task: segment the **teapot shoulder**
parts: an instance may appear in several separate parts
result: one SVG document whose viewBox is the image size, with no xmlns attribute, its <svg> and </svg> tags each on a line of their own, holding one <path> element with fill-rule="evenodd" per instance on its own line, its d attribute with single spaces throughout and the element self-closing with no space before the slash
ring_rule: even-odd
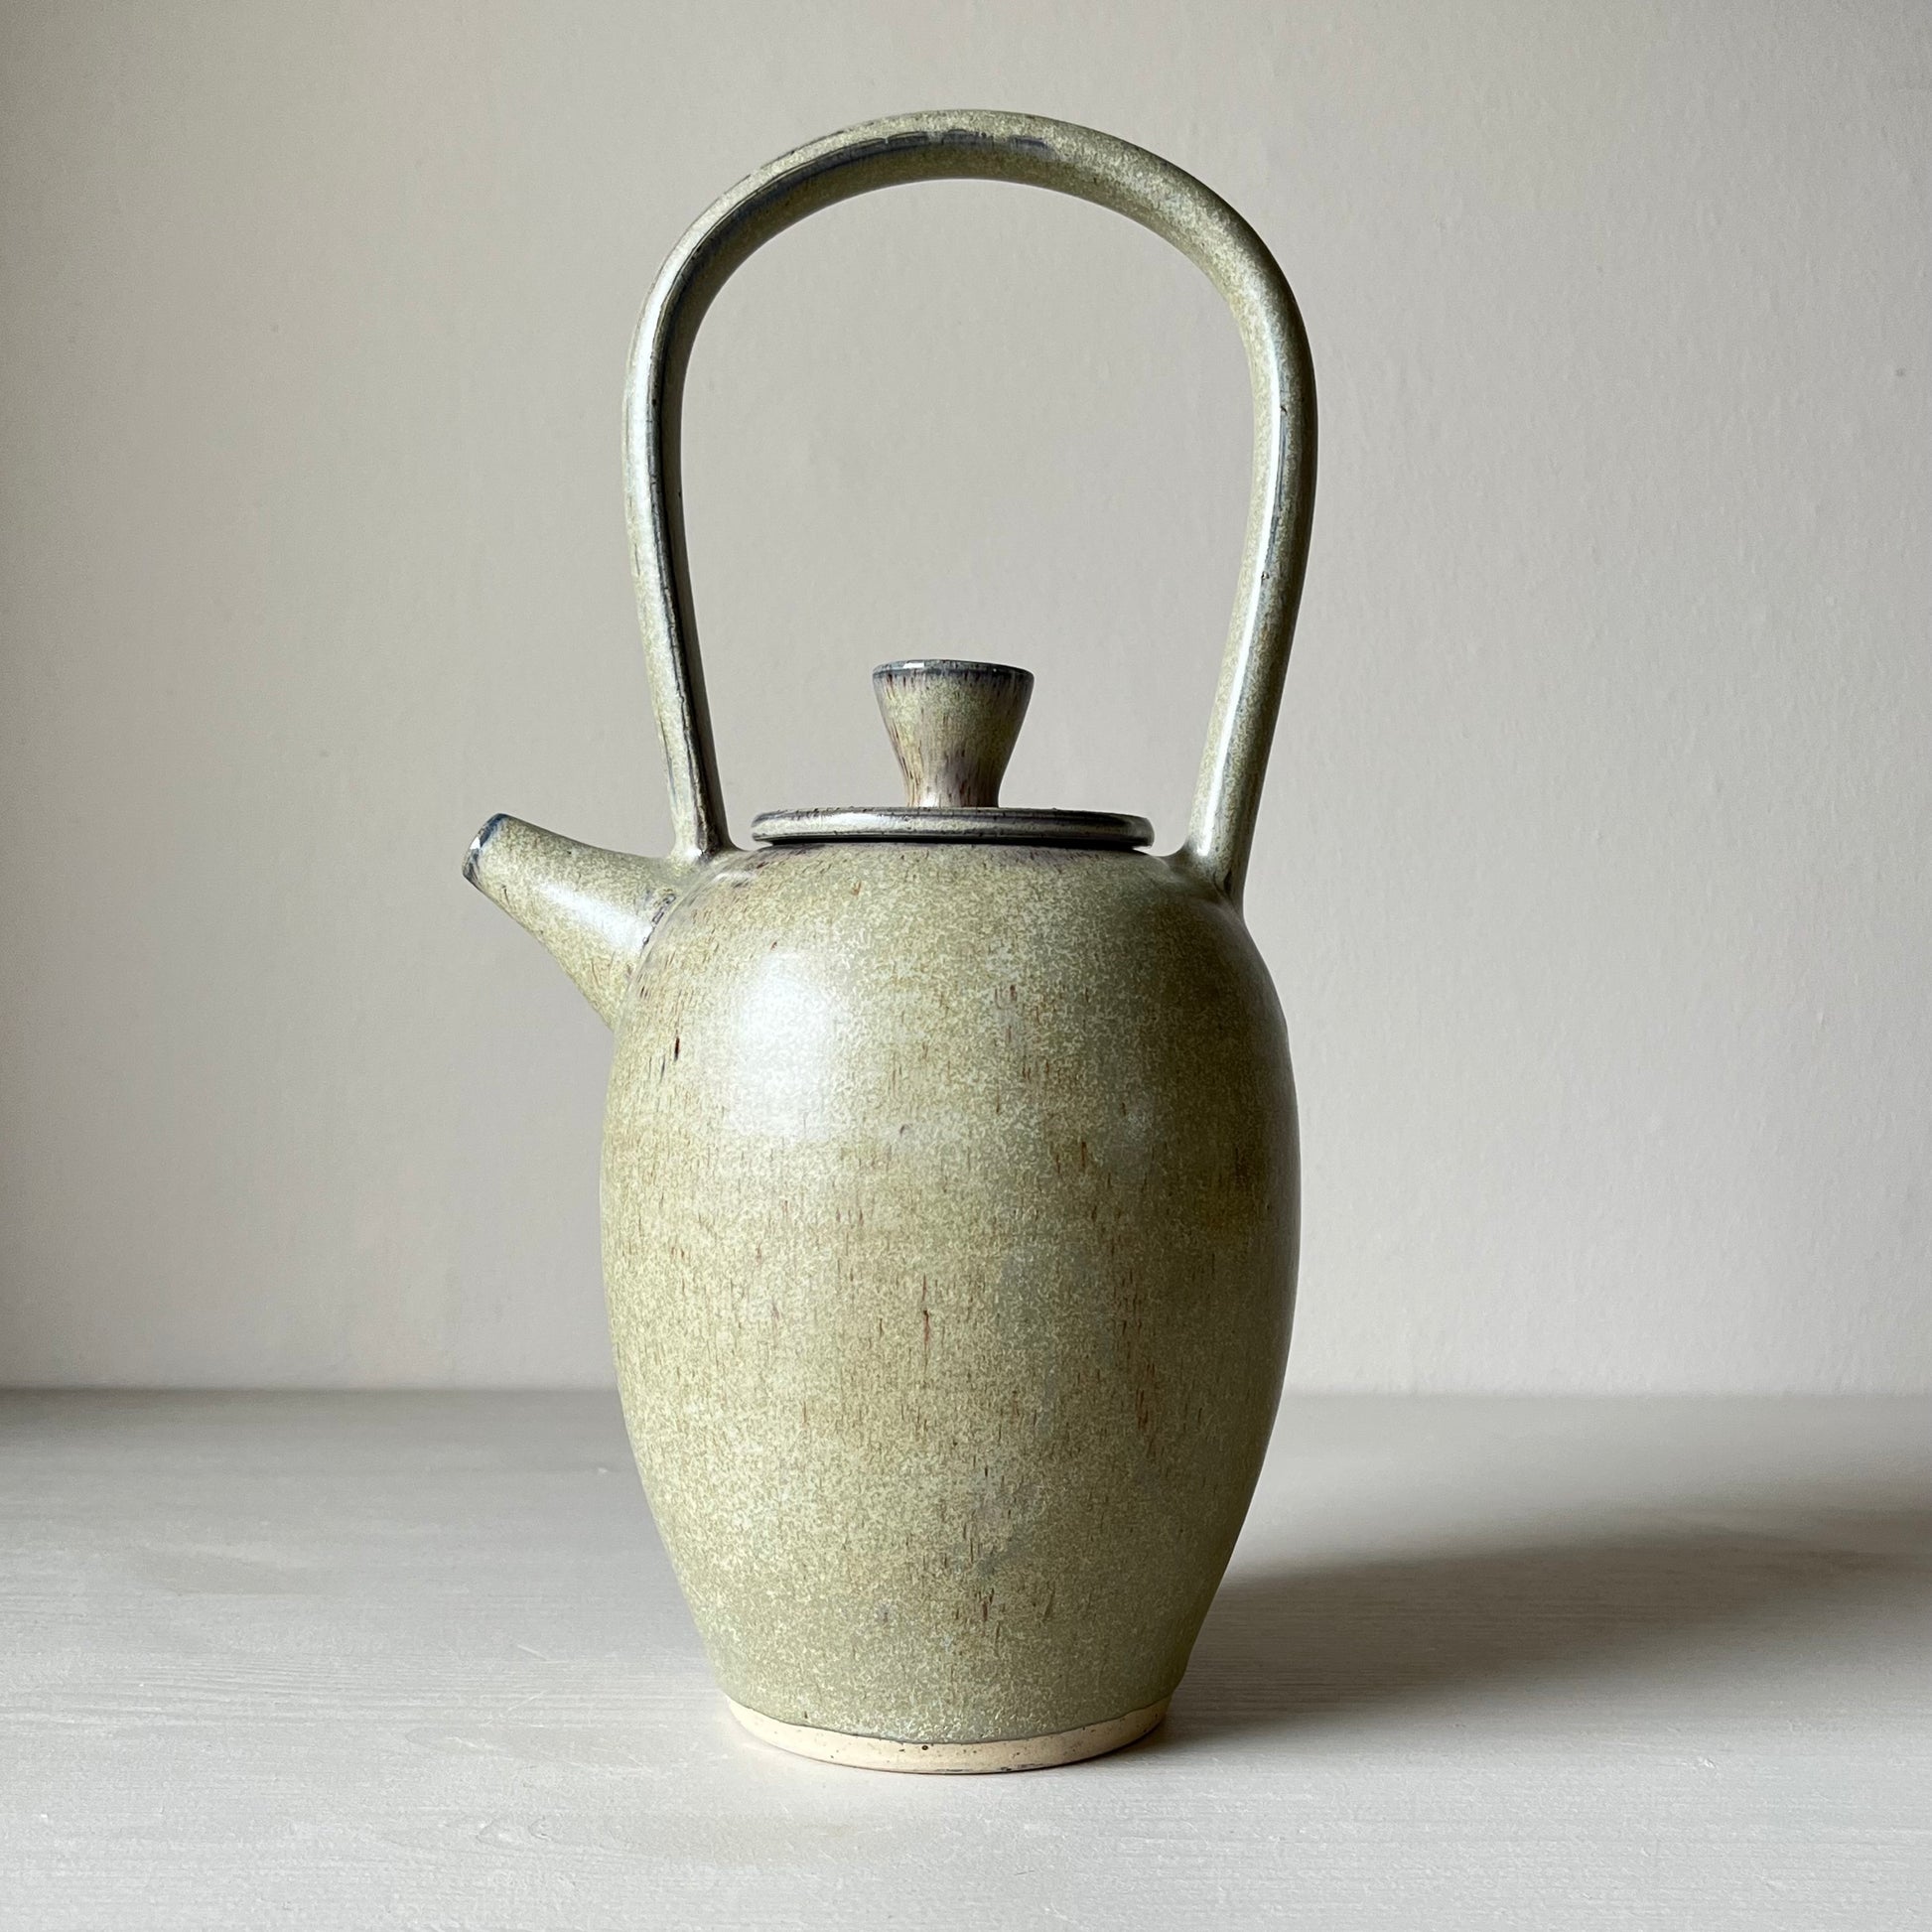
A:
<svg viewBox="0 0 1932 1932">
<path fill-rule="evenodd" d="M 994 1078 L 1012 1053 L 1094 1069 L 1096 1079 L 1128 1076 L 1169 1084 L 1218 1078 L 1284 1091 L 1290 1083 L 1286 1030 L 1269 974 L 1235 906 L 1173 864 L 1146 854 L 965 845 L 868 845 L 853 843 L 731 855 L 665 918 L 630 989 L 620 1031 L 617 1086 L 718 1053 L 740 1072 L 783 1060 L 797 1075 L 874 1065 L 888 1079 L 906 1048 Z"/>
<path fill-rule="evenodd" d="M 971 982 L 1010 964 L 1086 981 L 1151 976 L 1175 995 L 1191 974 L 1257 981 L 1272 1005 L 1272 986 L 1239 911 L 1226 897 L 1173 861 L 1147 853 L 996 844 L 853 841 L 762 848 L 726 855 L 680 901 L 655 938 L 637 989 L 714 973 L 733 977 L 773 954 L 857 977 Z"/>
</svg>

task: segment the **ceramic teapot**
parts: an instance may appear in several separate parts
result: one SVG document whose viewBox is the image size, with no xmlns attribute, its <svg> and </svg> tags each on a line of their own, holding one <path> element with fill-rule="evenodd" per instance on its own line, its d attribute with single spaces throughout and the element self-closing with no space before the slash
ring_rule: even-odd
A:
<svg viewBox="0 0 1932 1932">
<path fill-rule="evenodd" d="M 1030 1768 L 1116 1749 L 1160 1723 L 1234 1546 L 1271 1432 L 1286 1362 L 1298 1253 L 1298 1137 L 1288 1044 L 1275 990 L 1240 914 L 1241 891 L 1308 550 L 1315 454 L 1311 363 L 1290 287 L 1254 230 L 1203 185 L 1154 155 L 1092 130 L 1020 114 L 948 111 L 882 120 L 807 145 L 756 173 L 714 206 L 676 245 L 647 299 L 632 351 L 624 442 L 633 568 L 677 841 L 664 860 L 609 853 L 498 815 L 476 838 L 467 876 L 549 948 L 616 1034 L 601 1181 L 608 1298 L 624 1412 L 650 1504 L 716 1674 L 743 1724 L 771 1742 L 835 1761 L 930 1771 Z M 904 805 L 767 813 L 745 851 L 727 836 L 685 563 L 679 481 L 680 394 L 697 325 L 726 278 L 760 244 L 812 211 L 872 189 L 944 177 L 1024 182 L 1110 207 L 1163 235 L 1197 263 L 1229 302 L 1247 350 L 1256 411 L 1253 499 L 1234 615 L 1186 842 L 1159 857 L 1140 817 L 1001 806 L 997 790 L 1033 680 L 1010 666 L 926 661 L 884 666 L 875 682 L 907 783 Z"/>
</svg>

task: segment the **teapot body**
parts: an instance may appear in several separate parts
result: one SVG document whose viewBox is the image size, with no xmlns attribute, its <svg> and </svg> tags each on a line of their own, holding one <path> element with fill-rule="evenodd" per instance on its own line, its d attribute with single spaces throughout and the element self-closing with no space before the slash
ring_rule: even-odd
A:
<svg viewBox="0 0 1932 1932">
<path fill-rule="evenodd" d="M 717 1674 L 742 1715 L 791 1732 L 989 1755 L 1055 1738 L 1159 1721 L 1229 1558 L 1264 1454 L 1285 1370 L 1298 1247 L 1298 1132 L 1285 1027 L 1270 979 L 1236 909 L 1182 865 L 1144 854 L 989 844 L 848 842 L 721 855 L 656 927 L 619 1014 L 602 1173 L 606 1278 L 624 1411 L 653 1510 Z"/>
</svg>

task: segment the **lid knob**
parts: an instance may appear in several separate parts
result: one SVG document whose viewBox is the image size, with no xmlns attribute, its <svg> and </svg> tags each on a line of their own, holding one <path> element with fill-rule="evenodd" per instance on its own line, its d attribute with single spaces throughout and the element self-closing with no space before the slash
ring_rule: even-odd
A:
<svg viewBox="0 0 1932 1932">
<path fill-rule="evenodd" d="M 873 674 L 875 692 L 903 776 L 908 806 L 996 808 L 1001 783 L 1029 703 L 1035 679 L 1030 671 L 998 664 L 930 659 L 896 662 L 878 667 Z"/>
</svg>

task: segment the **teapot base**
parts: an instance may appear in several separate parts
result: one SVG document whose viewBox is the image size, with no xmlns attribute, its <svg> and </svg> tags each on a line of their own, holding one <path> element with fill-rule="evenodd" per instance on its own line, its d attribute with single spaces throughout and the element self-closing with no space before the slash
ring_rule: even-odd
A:
<svg viewBox="0 0 1932 1932">
<path fill-rule="evenodd" d="M 726 1698 L 732 1714 L 745 1728 L 761 1741 L 821 1761 L 903 1773 L 966 1774 L 1032 1770 L 1063 1765 L 1115 1751 L 1148 1734 L 1164 1720 L 1170 1703 L 1168 1699 L 1117 1718 L 1066 1730 L 1028 1737 L 970 1741 L 916 1741 L 845 1732 L 777 1721 Z"/>
</svg>

